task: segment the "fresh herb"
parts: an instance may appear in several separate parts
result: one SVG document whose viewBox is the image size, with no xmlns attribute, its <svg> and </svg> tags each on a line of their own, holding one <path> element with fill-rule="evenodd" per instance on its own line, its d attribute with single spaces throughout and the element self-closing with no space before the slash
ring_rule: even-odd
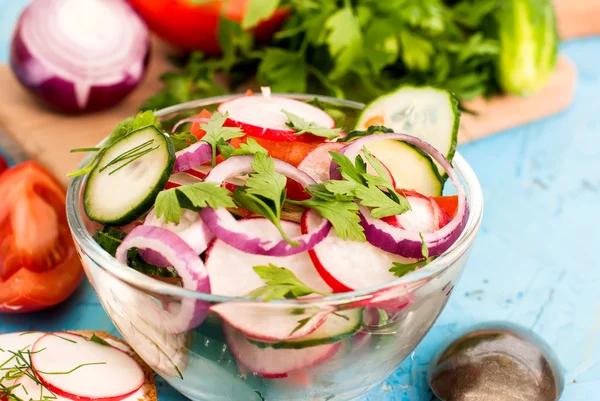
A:
<svg viewBox="0 0 600 401">
<path fill-rule="evenodd" d="M 326 187 L 329 191 L 340 191 L 346 195 L 354 195 L 360 202 L 364 206 L 372 208 L 371 215 L 375 218 L 381 218 L 401 214 L 410 210 L 410 205 L 405 197 L 398 194 L 379 160 L 373 157 L 366 147 L 363 147 L 363 153 L 368 162 L 378 174 L 376 175 L 367 174 L 367 165 L 359 154 L 354 163 L 346 156 L 342 154 L 334 152 L 330 152 L 333 159 L 338 165 L 343 178 L 356 184 L 353 189 L 351 185 L 345 184 L 337 184 Z"/>
<path fill-rule="evenodd" d="M 240 148 L 235 148 L 228 143 L 221 139 L 217 143 L 217 147 L 221 155 L 226 159 L 232 156 L 250 155 L 254 155 L 260 153 L 268 154 L 268 151 L 260 145 L 257 141 L 252 138 L 248 137 L 247 139 L 247 143 L 240 143 Z"/>
<path fill-rule="evenodd" d="M 298 201 L 286 200 L 290 203 L 314 209 L 324 218 L 329 220 L 339 237 L 344 240 L 358 241 L 362 242 L 366 241 L 363 228 L 360 224 L 360 218 L 358 214 L 359 207 L 356 203 L 349 201 L 326 200 L 313 196 L 313 198 L 302 201 Z"/>
<path fill-rule="evenodd" d="M 111 133 L 103 145 L 99 148 L 84 148 L 71 150 L 71 152 L 86 151 L 95 151 L 97 152 L 93 159 L 83 168 L 72 172 L 68 174 L 69 177 L 73 177 L 90 173 L 96 165 L 103 153 L 113 144 L 130 133 L 140 128 L 152 125 L 159 129 L 161 128 L 161 124 L 155 116 L 153 111 L 148 110 L 143 112 L 138 113 L 135 117 L 130 117 L 122 121 Z"/>
<path fill-rule="evenodd" d="M 404 84 L 440 86 L 454 93 L 462 100 L 500 92 L 493 72 L 501 49 L 493 31 L 489 29 L 491 16 L 502 3 L 498 0 L 328 0 L 314 1 L 290 0 L 283 2 L 290 11 L 290 15 L 271 41 L 262 45 L 255 45 L 250 34 L 251 28 L 273 15 L 281 1 L 275 0 L 253 0 L 248 3 L 242 24 L 223 18 L 219 25 L 218 37 L 224 54 L 217 58 L 209 58 L 199 53 L 193 53 L 182 71 L 165 74 L 161 79 L 165 84 L 164 89 L 146 103 L 145 108 L 160 108 L 205 96 L 211 96 L 236 89 L 245 78 L 255 75 L 259 85 L 269 86 L 276 92 L 317 93 L 367 102 Z M 220 73 L 226 73 L 230 78 L 223 88 L 215 84 L 214 77 Z"/>
<path fill-rule="evenodd" d="M 422 242 L 421 249 L 423 259 L 416 262 L 407 264 L 403 264 L 398 262 L 393 262 L 393 266 L 388 270 L 391 272 L 397 277 L 401 277 L 419 268 L 424 266 L 429 263 L 429 251 L 427 246 L 423 238 L 422 234 L 419 234 Z"/>
<path fill-rule="evenodd" d="M 266 401 L 266 400 L 262 395 L 260 392 L 255 390 L 255 393 L 259 396 L 261 401 Z"/>
<path fill-rule="evenodd" d="M 89 341 L 94 342 L 101 345 L 106 346 L 110 346 L 110 344 L 108 342 L 103 339 L 99 337 L 94 333 L 90 339 Z"/>
<path fill-rule="evenodd" d="M 254 290 L 246 296 L 250 298 L 260 298 L 265 302 L 278 299 L 293 299 L 312 294 L 327 295 L 327 294 L 310 288 L 299 280 L 293 272 L 283 267 L 279 267 L 272 264 L 266 266 L 254 266 L 253 270 L 265 281 L 265 285 Z"/>
<path fill-rule="evenodd" d="M 109 254 L 114 257 L 116 253 L 117 249 L 127 234 L 113 227 L 105 226 L 100 229 L 96 230 L 92 238 Z"/>
<path fill-rule="evenodd" d="M 298 242 L 292 240 L 284 230 L 281 224 L 281 214 L 282 206 L 286 198 L 286 186 L 287 180 L 285 176 L 275 171 L 274 160 L 263 153 L 256 153 L 252 163 L 251 163 L 254 173 L 249 174 L 244 186 L 237 186 L 233 193 L 233 198 L 237 205 L 266 218 L 274 224 L 277 228 L 284 240 L 293 246 L 299 246 Z"/>
<path fill-rule="evenodd" d="M 289 122 L 286 123 L 289 127 L 297 131 L 294 135 L 298 136 L 304 134 L 309 133 L 316 136 L 324 137 L 328 139 L 333 139 L 339 136 L 340 128 L 330 128 L 319 126 L 313 122 L 308 122 L 301 117 L 292 113 L 288 112 L 284 110 L 280 110 L 288 117 Z"/>
<path fill-rule="evenodd" d="M 336 142 L 349 142 L 357 138 L 371 135 L 381 133 L 393 133 L 393 130 L 384 126 L 369 126 L 367 130 L 355 130 L 350 132 L 344 137 L 338 138 Z"/>
<path fill-rule="evenodd" d="M 156 217 L 163 217 L 165 222 L 179 224 L 183 212 L 182 208 L 193 210 L 198 210 L 202 208 L 209 207 L 216 209 L 220 207 L 236 207 L 231 197 L 231 192 L 227 189 L 212 183 L 202 182 L 194 183 L 162 191 L 158 194 L 154 206 Z"/>
<path fill-rule="evenodd" d="M 179 132 L 181 133 L 170 134 L 169 138 L 175 149 L 175 151 L 179 151 L 184 149 L 197 142 L 197 138 L 189 132 Z"/>
<path fill-rule="evenodd" d="M 99 169 L 98 172 L 101 173 L 108 168 L 114 166 L 115 168 L 108 174 L 111 175 L 124 167 L 137 160 L 147 154 L 159 148 L 161 146 L 152 147 L 153 141 L 155 140 L 151 139 L 143 143 L 128 150 L 117 156 Z"/>
<path fill-rule="evenodd" d="M 216 164 L 216 152 L 218 143 L 222 143 L 234 138 L 238 138 L 245 135 L 241 129 L 237 127 L 222 127 L 228 116 L 228 112 L 223 115 L 218 112 L 214 112 L 208 122 L 199 125 L 206 133 L 201 140 L 210 144 L 212 148 L 212 155 L 211 164 L 214 168 Z"/>
</svg>

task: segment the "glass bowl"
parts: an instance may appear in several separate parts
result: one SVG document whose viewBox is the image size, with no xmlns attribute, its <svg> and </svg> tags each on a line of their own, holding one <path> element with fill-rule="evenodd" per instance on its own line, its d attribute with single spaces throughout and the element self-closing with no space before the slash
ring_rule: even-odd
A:
<svg viewBox="0 0 600 401">
<path fill-rule="evenodd" d="M 182 394 L 193 400 L 227 401 L 350 400 L 356 399 L 384 380 L 413 350 L 436 321 L 465 265 L 481 222 L 483 207 L 482 191 L 474 172 L 460 155 L 456 154 L 453 164 L 465 188 L 470 208 L 470 214 L 464 232 L 451 248 L 428 265 L 395 281 L 364 290 L 338 294 L 312 301 L 289 300 L 264 302 L 248 299 L 224 297 L 191 291 L 153 279 L 121 264 L 101 249 L 91 237 L 97 225 L 85 217 L 81 203 L 82 186 L 85 177 L 73 178 L 68 187 L 67 210 L 70 227 L 86 274 L 106 311 L 123 337 L 149 366 Z M 300 325 L 304 316 L 322 313 L 326 316 L 353 316 L 358 324 L 352 331 L 332 337 L 279 348 L 257 343 L 227 324 L 213 310 L 228 310 L 229 321 L 240 319 L 256 323 L 262 329 L 297 318 Z M 217 105 L 234 96 L 221 96 L 195 101 L 163 109 L 156 114 L 168 125 L 177 119 L 196 114 L 204 108 L 214 110 Z M 183 332 L 172 322 L 183 301 L 210 308 L 208 314 L 200 326 Z M 353 127 L 363 104 L 319 96 L 344 129 Z M 310 101 L 314 96 L 285 94 L 293 98 Z"/>
</svg>

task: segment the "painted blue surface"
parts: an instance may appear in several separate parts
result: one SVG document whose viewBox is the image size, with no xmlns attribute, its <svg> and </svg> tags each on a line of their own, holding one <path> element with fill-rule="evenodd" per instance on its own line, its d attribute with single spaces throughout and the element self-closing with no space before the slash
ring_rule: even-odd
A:
<svg viewBox="0 0 600 401">
<path fill-rule="evenodd" d="M 579 78 L 575 102 L 569 110 L 561 114 L 460 148 L 462 154 L 474 168 L 482 184 L 486 203 L 483 223 L 474 251 L 459 285 L 455 289 L 448 305 L 434 327 L 415 351 L 384 384 L 363 400 L 418 401 L 431 399 L 425 377 L 426 365 L 442 344 L 473 324 L 493 320 L 507 320 L 532 328 L 554 348 L 565 367 L 567 384 L 562 401 L 586 401 L 597 398 L 600 378 L 600 264 L 596 255 L 600 238 L 598 207 L 600 203 L 600 77 L 600 37 L 563 44 L 562 49 L 577 65 Z M 116 332 L 87 283 L 67 303 L 43 312 L 22 316 L 0 316 L 0 332 L 31 329 L 98 329 Z M 5 62 L 7 33 L 22 0 L 0 0 L 0 62 Z M 185 399 L 160 382 L 160 401 L 180 401 Z"/>
</svg>

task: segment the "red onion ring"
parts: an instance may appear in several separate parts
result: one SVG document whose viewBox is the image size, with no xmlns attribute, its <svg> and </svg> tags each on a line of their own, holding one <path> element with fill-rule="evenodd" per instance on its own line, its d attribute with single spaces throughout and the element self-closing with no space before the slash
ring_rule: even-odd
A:
<svg viewBox="0 0 600 401">
<path fill-rule="evenodd" d="M 332 225 L 325 219 L 311 232 L 291 239 L 301 244 L 293 247 L 284 240 L 276 241 L 266 240 L 252 233 L 247 232 L 235 219 L 227 209 L 223 208 L 218 209 L 206 208 L 200 212 L 201 218 L 212 233 L 222 241 L 235 248 L 248 253 L 275 256 L 290 256 L 311 249 L 326 237 Z M 233 175 L 252 171 L 251 164 L 253 160 L 253 156 L 236 156 L 228 159 L 214 168 L 206 178 L 205 182 L 220 184 Z M 274 158 L 275 170 L 299 183 L 303 188 L 315 182 L 312 178 L 292 165 Z"/>
<path fill-rule="evenodd" d="M 118 248 L 115 257 L 120 262 L 126 265 L 127 257 L 127 251 L 131 248 L 135 247 L 141 250 L 152 250 L 162 256 L 169 264 L 175 268 L 182 280 L 185 289 L 206 293 L 210 293 L 210 283 L 207 270 L 197 253 L 183 240 L 175 233 L 163 228 L 142 225 L 137 227 L 126 237 Z M 169 329 L 174 333 L 181 333 L 199 326 L 204 319 L 208 311 L 209 304 L 202 300 L 186 297 L 182 301 L 179 309 L 170 314 Z"/>
<path fill-rule="evenodd" d="M 386 140 L 400 140 L 416 146 L 424 151 L 443 167 L 457 190 L 458 198 L 458 209 L 454 218 L 445 227 L 430 233 L 422 233 L 423 239 L 429 250 L 429 256 L 438 256 L 445 252 L 458 238 L 465 228 L 469 213 L 467 201 L 464 189 L 457 176 L 450 162 L 434 147 L 418 138 L 409 135 L 396 133 L 367 136 L 353 141 L 340 151 L 352 160 L 359 154 L 364 145 L 375 141 Z M 383 250 L 410 258 L 422 258 L 421 248 L 422 244 L 419 232 L 409 231 L 390 225 L 383 221 L 372 217 L 368 208 L 360 206 L 361 222 L 365 230 L 365 236 L 369 242 Z M 332 162 L 330 169 L 330 174 L 333 179 L 341 178 L 337 163 Z"/>
<path fill-rule="evenodd" d="M 172 173 L 176 173 L 190 170 L 203 164 L 211 160 L 212 158 L 212 146 L 206 142 L 200 141 L 186 148 L 181 150 L 176 153 L 176 159 Z"/>
<path fill-rule="evenodd" d="M 189 117 L 191 118 L 186 118 L 178 121 L 173 127 L 171 131 L 173 133 L 175 133 L 178 127 L 185 123 L 190 123 L 188 122 L 202 124 L 208 122 L 209 120 L 208 118 L 200 117 Z"/>
</svg>

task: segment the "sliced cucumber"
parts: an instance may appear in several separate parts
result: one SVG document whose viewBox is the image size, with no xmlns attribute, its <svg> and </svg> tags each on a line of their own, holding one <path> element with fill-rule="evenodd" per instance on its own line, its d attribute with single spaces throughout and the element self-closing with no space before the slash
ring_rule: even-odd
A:
<svg viewBox="0 0 600 401">
<path fill-rule="evenodd" d="M 273 343 L 263 342 L 251 339 L 247 340 L 262 348 L 270 347 L 279 349 L 283 348 L 290 349 L 300 349 L 325 344 L 333 344 L 351 336 L 361 327 L 362 319 L 362 308 L 356 308 L 350 310 L 340 311 L 332 313 L 328 316 L 326 321 L 317 329 L 313 332 L 301 338 Z"/>
<path fill-rule="evenodd" d="M 367 147 L 387 168 L 391 173 L 396 183 L 396 187 L 404 189 L 412 189 L 424 195 L 431 196 L 438 196 L 442 195 L 443 185 L 443 181 L 438 174 L 438 171 L 432 160 L 418 149 L 404 142 L 388 140 L 370 142 Z"/>
<path fill-rule="evenodd" d="M 132 222 L 151 208 L 157 195 L 165 186 L 173 169 L 175 161 L 175 153 L 173 145 L 155 126 L 147 126 L 132 132 L 116 142 L 107 149 L 87 179 L 83 195 L 84 210 L 90 219 L 108 225 L 122 225 Z"/>
<path fill-rule="evenodd" d="M 450 162 L 455 154 L 457 143 L 457 137 L 460 119 L 460 113 L 457 99 L 448 91 L 432 87 L 402 86 L 394 92 L 381 96 L 366 106 L 359 118 L 356 129 L 362 130 L 367 129 L 369 125 L 380 125 L 383 118 L 383 124 L 396 132 L 408 134 L 418 137 L 432 145 L 442 153 Z M 445 172 L 436 162 L 438 176 L 446 178 Z M 377 124 L 370 123 L 375 117 L 379 117 Z"/>
</svg>

